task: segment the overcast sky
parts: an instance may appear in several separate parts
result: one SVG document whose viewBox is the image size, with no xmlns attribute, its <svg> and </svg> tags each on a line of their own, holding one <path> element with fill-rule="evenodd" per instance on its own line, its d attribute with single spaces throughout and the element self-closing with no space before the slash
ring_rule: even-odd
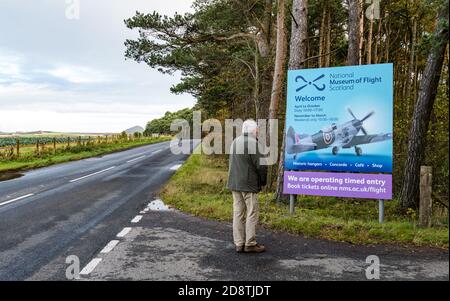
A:
<svg viewBox="0 0 450 301">
<path fill-rule="evenodd" d="M 165 112 L 193 106 L 195 99 L 189 95 L 172 95 L 169 90 L 171 86 L 179 81 L 179 75 L 164 75 L 141 63 L 124 59 L 124 41 L 128 38 L 136 37 L 136 33 L 129 30 L 124 26 L 123 20 L 134 15 L 135 11 L 146 12 L 157 11 L 163 14 L 172 15 L 176 12 L 183 13 L 191 10 L 192 0 L 0 0 L 0 132 L 42 130 L 76 132 L 118 132 L 136 125 L 145 126 L 147 121 L 162 116 Z M 77 2 L 79 2 L 79 19 L 77 19 Z"/>
</svg>

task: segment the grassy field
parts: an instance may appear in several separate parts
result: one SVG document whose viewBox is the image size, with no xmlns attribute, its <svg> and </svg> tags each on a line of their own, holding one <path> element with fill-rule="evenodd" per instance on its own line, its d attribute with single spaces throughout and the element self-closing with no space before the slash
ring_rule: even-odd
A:
<svg viewBox="0 0 450 301">
<path fill-rule="evenodd" d="M 145 138 L 128 141 L 119 141 L 107 143 L 102 143 L 94 144 L 84 143 L 81 145 L 76 145 L 74 142 L 71 147 L 66 147 L 65 143 L 57 145 L 56 152 L 52 147 L 48 147 L 41 151 L 39 155 L 34 152 L 35 146 L 29 146 L 21 148 L 21 156 L 18 158 L 0 160 L 0 177 L 8 172 L 19 171 L 47 166 L 60 163 L 88 158 L 124 150 L 139 146 L 161 142 L 170 140 L 172 138 L 164 135 L 163 137 L 153 138 Z"/>
<path fill-rule="evenodd" d="M 416 225 L 418 213 L 411 211 L 406 215 L 401 214 L 396 200 L 386 202 L 385 214 L 386 222 L 382 224 L 378 223 L 377 202 L 369 200 L 355 200 L 326 197 L 312 197 L 304 196 L 297 199 L 295 216 L 289 215 L 287 204 L 276 205 L 272 199 L 274 194 L 260 194 L 260 223 L 267 228 L 308 236 L 360 244 L 394 243 L 398 244 L 435 247 L 448 249 L 448 214 L 436 214 L 434 222 L 435 226 L 431 228 L 421 228 Z M 165 202 L 183 211 L 202 217 L 223 221 L 232 221 L 232 200 L 231 193 L 226 189 L 227 169 L 226 161 L 223 157 L 200 155 L 192 155 L 186 163 L 177 172 L 160 193 Z"/>
</svg>

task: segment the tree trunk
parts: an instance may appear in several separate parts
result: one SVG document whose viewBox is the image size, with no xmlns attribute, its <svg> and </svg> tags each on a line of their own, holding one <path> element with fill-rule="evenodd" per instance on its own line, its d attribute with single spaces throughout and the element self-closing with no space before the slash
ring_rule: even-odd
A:
<svg viewBox="0 0 450 301">
<path fill-rule="evenodd" d="M 287 47 L 286 26 L 285 22 L 286 16 L 286 4 L 285 0 L 278 0 L 277 27 L 276 47 L 275 62 L 271 96 L 269 110 L 269 119 L 278 119 L 278 112 L 279 104 L 283 96 L 283 90 L 285 79 L 285 65 L 287 53 Z M 267 141 L 271 141 L 271 137 L 275 137 L 278 133 L 274 127 L 269 127 L 269 133 Z M 274 168 L 269 168 L 268 181 L 268 185 L 272 185 Z"/>
<path fill-rule="evenodd" d="M 359 49 L 361 37 L 360 34 L 360 20 L 362 11 L 360 3 L 360 0 L 349 0 L 349 9 L 348 32 L 348 40 L 349 38 L 348 44 L 347 65 L 358 65 L 360 60 L 360 54 Z"/>
<path fill-rule="evenodd" d="M 449 36 L 448 31 L 449 10 L 448 5 L 448 0 L 444 4 L 438 15 L 436 28 L 433 37 L 433 42 L 427 60 L 420 88 L 418 99 L 414 109 L 413 118 L 409 137 L 408 150 L 408 155 L 404 170 L 403 184 L 400 196 L 401 205 L 403 209 L 410 208 L 417 208 L 419 203 L 419 180 L 420 166 L 423 161 L 426 135 L 441 74 L 442 67 Z"/>
<path fill-rule="evenodd" d="M 259 54 L 257 49 L 255 49 L 254 58 L 254 65 L 255 73 L 254 71 L 255 76 L 254 81 L 254 89 L 253 94 L 255 109 L 255 119 L 257 120 L 261 117 L 259 108 L 260 106 L 260 79 L 259 58 Z"/>
<path fill-rule="evenodd" d="M 321 24 L 319 32 L 319 46 L 318 63 L 318 67 L 321 68 L 323 67 L 324 57 L 325 36 L 325 32 L 326 12 L 326 6 L 323 7 L 322 15 Z"/>
<path fill-rule="evenodd" d="M 381 45 L 381 37 L 382 25 L 382 21 L 380 18 L 378 21 L 378 27 L 376 39 L 374 47 L 374 63 L 376 64 L 380 62 L 379 49 L 379 45 Z"/>
<path fill-rule="evenodd" d="M 329 67 L 330 66 L 331 54 L 330 55 L 331 49 L 331 14 L 329 4 L 329 2 L 327 2 L 327 12 L 326 31 L 326 37 L 325 50 L 326 54 L 325 57 L 325 61 L 324 65 L 325 67 Z"/>
<path fill-rule="evenodd" d="M 373 4 L 371 7 L 370 17 L 371 15 L 369 26 L 369 31 L 367 41 L 367 56 L 366 63 L 368 64 L 372 64 L 372 38 L 373 34 L 374 16 L 374 11 L 375 7 Z"/>
<path fill-rule="evenodd" d="M 413 18 L 413 23 L 412 34 L 410 44 L 410 54 L 408 67 L 407 82 L 406 89 L 406 93 L 407 111 L 406 109 L 407 118 L 409 121 L 411 107 L 415 104 L 411 96 L 411 92 L 413 87 L 415 65 L 414 67 L 415 59 L 416 38 L 417 26 L 417 22 L 416 18 Z"/>
<path fill-rule="evenodd" d="M 270 49 L 271 40 L 272 16 L 272 12 L 273 0 L 265 0 L 265 8 L 263 24 L 263 28 L 267 46 L 268 44 Z"/>
<path fill-rule="evenodd" d="M 295 21 L 293 19 L 292 25 L 290 43 L 290 48 L 288 68 L 291 69 L 303 69 L 305 65 L 305 61 L 307 56 L 307 49 L 308 29 L 307 25 L 308 9 L 308 0 L 293 0 L 293 10 L 292 14 Z M 280 156 L 277 174 L 276 197 L 277 201 L 280 201 L 282 197 L 284 169 L 284 157 L 285 135 L 283 134 Z"/>
<path fill-rule="evenodd" d="M 307 52 L 308 26 L 307 22 L 308 12 L 307 6 L 308 0 L 293 0 L 293 9 L 292 13 L 294 18 L 295 18 L 295 22 L 292 22 L 292 26 L 290 43 L 289 64 L 288 69 L 301 69 L 306 67 L 305 62 L 307 55 L 306 50 Z M 297 22 L 298 26 L 295 24 Z"/>
<path fill-rule="evenodd" d="M 362 63 L 363 58 L 364 34 L 364 14 L 363 5 L 362 1 L 359 1 L 360 10 L 359 29 L 359 38 L 360 36 L 359 43 L 359 64 L 360 66 L 363 62 Z"/>
<path fill-rule="evenodd" d="M 385 30 L 386 34 L 385 47 L 384 45 L 385 51 L 385 62 L 389 62 L 390 56 L 390 47 L 391 31 L 390 12 L 391 11 L 387 8 L 386 7 L 385 16 Z"/>
<path fill-rule="evenodd" d="M 259 65 L 260 69 L 259 80 L 260 84 L 259 93 L 259 103 L 258 118 L 265 118 L 269 115 L 268 111 L 271 95 L 271 88 L 272 83 L 273 69 L 272 64 L 266 63 L 272 59 L 272 45 L 273 41 L 272 28 L 273 19 L 272 15 L 273 9 L 273 0 L 265 0 L 265 8 L 264 17 L 262 23 L 262 33 L 260 36 L 264 41 L 264 43 L 259 43 L 265 45 L 267 49 L 266 56 L 263 56 L 260 51 L 260 63 Z"/>
<path fill-rule="evenodd" d="M 269 119 L 273 119 L 277 118 L 279 102 L 283 96 L 283 87 L 285 75 L 285 62 L 287 54 L 286 36 L 285 15 L 286 11 L 286 7 L 285 0 L 279 0 L 278 3 L 277 26 L 276 52 L 275 57 L 275 63 L 271 97 L 270 105 L 269 110 Z M 269 133 L 273 134 L 272 132 Z"/>
</svg>

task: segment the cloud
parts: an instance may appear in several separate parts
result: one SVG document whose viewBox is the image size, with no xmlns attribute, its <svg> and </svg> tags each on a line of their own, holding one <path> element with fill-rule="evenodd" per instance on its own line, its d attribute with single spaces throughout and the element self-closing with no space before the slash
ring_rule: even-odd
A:
<svg viewBox="0 0 450 301">
<path fill-rule="evenodd" d="M 57 77 L 72 83 L 79 84 L 103 83 L 112 81 L 112 77 L 104 73 L 85 66 L 62 66 L 54 69 L 48 70 L 47 73 L 55 77 Z"/>
<path fill-rule="evenodd" d="M 16 80 L 23 79 L 24 77 L 22 73 L 22 69 L 21 66 L 23 61 L 22 57 L 5 50 L 6 49 L 0 49 L 0 82 L 10 82 Z"/>
<path fill-rule="evenodd" d="M 137 124 L 142 125 L 153 118 L 161 117 L 166 112 L 194 106 L 195 100 L 191 95 L 174 95 L 170 93 L 170 87 L 180 81 L 180 73 L 172 76 L 162 74 L 144 64 L 124 59 L 124 41 L 128 38 L 136 38 L 136 32 L 131 31 L 124 25 L 123 20 L 132 16 L 136 11 L 147 12 L 157 11 L 163 14 L 183 13 L 189 10 L 192 0 L 175 0 L 173 5 L 167 5 L 167 0 L 109 0 L 81 1 L 80 20 L 69 20 L 65 18 L 66 1 L 46 0 L 23 1 L 11 0 L 0 0 L 0 90 L 0 131 L 29 131 L 39 129 L 46 130 L 121 131 Z"/>
</svg>

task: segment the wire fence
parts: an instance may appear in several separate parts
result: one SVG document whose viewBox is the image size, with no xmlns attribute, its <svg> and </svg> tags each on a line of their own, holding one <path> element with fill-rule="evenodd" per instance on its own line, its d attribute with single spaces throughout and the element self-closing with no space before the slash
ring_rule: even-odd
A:
<svg viewBox="0 0 450 301">
<path fill-rule="evenodd" d="M 72 136 L 62 137 L 34 137 L 0 138 L 0 159 L 1 161 L 18 159 L 26 157 L 37 157 L 69 151 L 81 150 L 97 146 L 122 143 L 132 141 L 148 139 L 154 138 L 145 137 L 140 134 L 130 135 L 119 134 L 117 135 L 93 136 L 80 136 L 76 137 Z"/>
</svg>

